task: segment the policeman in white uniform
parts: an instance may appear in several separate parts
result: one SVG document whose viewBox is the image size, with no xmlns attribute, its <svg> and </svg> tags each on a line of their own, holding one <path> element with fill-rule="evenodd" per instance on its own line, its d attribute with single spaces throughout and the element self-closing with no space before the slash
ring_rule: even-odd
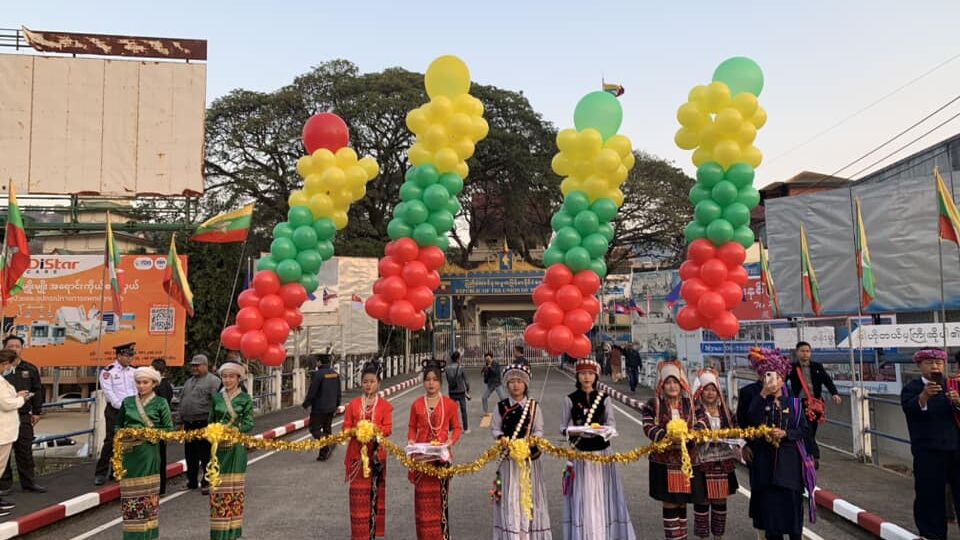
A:
<svg viewBox="0 0 960 540">
<path fill-rule="evenodd" d="M 110 470 L 110 460 L 113 453 L 113 443 L 116 419 L 119 413 L 124 399 L 137 394 L 136 386 L 134 378 L 135 368 L 131 366 L 135 353 L 135 342 L 115 346 L 116 361 L 102 371 L 100 382 L 107 403 L 104 411 L 105 429 L 105 436 L 95 473 L 95 486 L 103 485 Z"/>
</svg>

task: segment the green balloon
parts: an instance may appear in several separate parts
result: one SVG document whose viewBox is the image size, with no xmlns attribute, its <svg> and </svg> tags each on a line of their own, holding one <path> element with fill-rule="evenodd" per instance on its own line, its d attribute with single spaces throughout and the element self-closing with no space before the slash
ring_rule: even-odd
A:
<svg viewBox="0 0 960 540">
<path fill-rule="evenodd" d="M 393 240 L 397 240 L 403 238 L 409 238 L 412 234 L 413 229 L 402 220 L 399 218 L 394 218 L 389 223 L 387 228 L 388 236 Z"/>
<path fill-rule="evenodd" d="M 617 98 L 608 92 L 596 91 L 586 95 L 577 103 L 574 113 L 574 122 L 576 129 L 581 131 L 590 128 L 597 130 L 604 141 L 616 134 L 622 122 L 622 108 Z"/>
<path fill-rule="evenodd" d="M 419 246 L 425 246 L 432 245 L 436 242 L 438 234 L 436 228 L 432 225 L 428 223 L 421 223 L 414 228 L 413 237 Z"/>
<path fill-rule="evenodd" d="M 304 250 L 313 248 L 316 245 L 318 238 L 317 234 L 313 226 L 303 226 L 295 228 L 292 239 L 298 250 Z"/>
<path fill-rule="evenodd" d="M 695 206 L 700 203 L 700 202 L 711 198 L 712 193 L 710 189 L 705 188 L 702 183 L 698 182 L 690 190 L 688 196 L 691 203 Z"/>
<path fill-rule="evenodd" d="M 560 264 L 564 262 L 564 258 L 565 252 L 555 247 L 550 247 L 544 252 L 543 259 L 543 263 L 545 267 L 549 267 L 556 264 Z"/>
<path fill-rule="evenodd" d="M 753 167 L 746 163 L 735 163 L 726 173 L 726 179 L 730 181 L 739 189 L 752 184 L 755 177 L 755 171 Z"/>
<path fill-rule="evenodd" d="M 612 242 L 615 235 L 615 231 L 611 223 L 602 223 L 598 228 L 598 233 L 602 235 L 606 238 L 608 242 Z"/>
<path fill-rule="evenodd" d="M 554 242 L 560 250 L 567 251 L 575 247 L 580 246 L 582 240 L 581 236 L 574 227 L 566 227 L 556 232 Z"/>
<path fill-rule="evenodd" d="M 450 194 L 445 187 L 439 184 L 435 184 L 430 186 L 423 191 L 423 201 L 429 209 L 434 211 L 446 208 L 450 198 Z"/>
<path fill-rule="evenodd" d="M 733 97 L 744 91 L 758 97 L 763 89 L 764 81 L 763 72 L 757 63 L 750 58 L 742 57 L 732 57 L 721 63 L 716 69 L 713 75 L 713 81 L 722 82 L 728 86 Z"/>
<path fill-rule="evenodd" d="M 605 277 L 607 273 L 607 265 L 602 257 L 591 260 L 589 267 L 591 271 L 601 278 Z"/>
<path fill-rule="evenodd" d="M 597 216 L 600 222 L 608 222 L 616 216 L 618 208 L 613 200 L 603 198 L 597 200 L 591 205 L 591 209 Z"/>
<path fill-rule="evenodd" d="M 406 202 L 401 202 L 394 206 L 393 213 L 393 217 L 403 219 L 404 214 L 406 207 Z"/>
<path fill-rule="evenodd" d="M 419 200 L 404 202 L 404 212 L 402 217 L 405 222 L 411 225 L 417 225 L 425 222 L 429 215 L 429 210 L 423 202 Z"/>
<path fill-rule="evenodd" d="M 712 200 L 721 206 L 724 207 L 737 200 L 738 195 L 738 191 L 735 185 L 731 182 L 727 180 L 723 180 L 715 185 L 711 192 L 711 196 Z"/>
<path fill-rule="evenodd" d="M 334 244 L 330 241 L 321 241 L 317 243 L 316 248 L 317 253 L 318 253 L 323 261 L 329 260 L 334 254 Z"/>
<path fill-rule="evenodd" d="M 291 238 L 293 234 L 294 228 L 287 222 L 283 222 L 276 224 L 273 230 L 273 234 L 274 238 L 284 237 L 287 238 Z"/>
<path fill-rule="evenodd" d="M 319 281 L 316 274 L 306 273 L 300 277 L 300 282 L 308 294 L 316 291 L 319 286 Z"/>
<path fill-rule="evenodd" d="M 697 222 L 703 226 L 706 226 L 715 220 L 720 218 L 722 214 L 722 207 L 716 202 L 711 199 L 702 201 L 694 207 L 694 215 Z"/>
<path fill-rule="evenodd" d="M 431 224 L 440 233 L 445 233 L 451 230 L 454 224 L 454 216 L 444 209 L 442 209 L 431 213 L 428 219 L 427 223 Z"/>
<path fill-rule="evenodd" d="M 736 199 L 739 202 L 743 204 L 749 209 L 755 208 L 760 203 L 760 193 L 756 188 L 751 185 L 739 189 L 739 193 Z"/>
<path fill-rule="evenodd" d="M 408 201 L 418 200 L 422 199 L 424 190 L 419 187 L 415 182 L 405 182 L 400 189 L 400 199 L 405 202 Z"/>
<path fill-rule="evenodd" d="M 460 212 L 461 208 L 459 201 L 455 198 L 451 197 L 448 203 L 447 209 L 453 216 L 457 216 Z"/>
<path fill-rule="evenodd" d="M 406 182 L 416 182 L 418 167 L 416 166 L 412 166 L 406 170 L 404 178 Z"/>
<path fill-rule="evenodd" d="M 414 178 L 417 185 L 424 189 L 431 185 L 436 183 L 439 179 L 439 173 L 436 167 L 432 164 L 427 163 L 418 167 Z"/>
<path fill-rule="evenodd" d="M 594 233 L 598 230 L 600 222 L 597 214 L 590 209 L 579 212 L 574 220 L 574 226 L 579 233 L 584 236 Z"/>
<path fill-rule="evenodd" d="M 318 240 L 333 240 L 336 233 L 336 227 L 332 220 L 328 218 L 320 218 L 314 222 L 313 227 L 317 235 Z"/>
<path fill-rule="evenodd" d="M 728 220 L 735 229 L 742 226 L 749 224 L 750 220 L 750 210 L 744 205 L 738 202 L 734 202 L 726 207 L 723 212 L 723 219 Z"/>
<path fill-rule="evenodd" d="M 295 258 L 299 250 L 290 238 L 275 238 L 271 244 L 271 253 L 273 257 L 278 263 L 284 260 Z"/>
<path fill-rule="evenodd" d="M 571 249 L 566 252 L 564 258 L 564 264 L 570 268 L 575 273 L 589 268 L 591 261 L 590 253 L 584 248 L 578 246 Z"/>
<path fill-rule="evenodd" d="M 721 165 L 715 162 L 707 162 L 700 166 L 697 171 L 697 178 L 699 183 L 703 184 L 703 187 L 707 189 L 711 189 L 724 178 L 724 171 Z"/>
<path fill-rule="evenodd" d="M 456 196 L 463 190 L 464 184 L 463 180 L 455 173 L 449 172 L 440 176 L 439 180 L 439 184 L 447 190 L 451 196 Z"/>
<path fill-rule="evenodd" d="M 734 233 L 734 240 L 745 248 L 749 248 L 753 245 L 755 238 L 753 231 L 747 226 L 741 226 L 736 229 Z"/>
<path fill-rule="evenodd" d="M 581 245 L 586 249 L 592 258 L 602 258 L 606 253 L 609 248 L 608 242 L 604 236 L 598 233 L 594 233 L 584 238 Z"/>
<path fill-rule="evenodd" d="M 551 221 L 551 226 L 554 231 L 557 231 L 565 227 L 573 226 L 574 222 L 574 218 L 564 212 L 557 212 L 552 216 Z"/>
<path fill-rule="evenodd" d="M 450 242 L 449 238 L 446 233 L 438 235 L 433 245 L 437 247 L 442 251 L 447 251 L 449 247 Z"/>
<path fill-rule="evenodd" d="M 309 207 L 305 206 L 293 206 L 288 211 L 288 221 L 291 227 L 295 228 L 306 225 L 312 225 L 313 221 L 313 215 Z"/>
<path fill-rule="evenodd" d="M 288 259 L 280 262 L 277 266 L 276 272 L 282 283 L 285 284 L 299 281 L 303 273 L 301 268 L 297 261 L 292 259 Z"/>
<path fill-rule="evenodd" d="M 590 207 L 588 196 L 582 192 L 572 192 L 567 195 L 564 201 L 563 206 L 564 211 L 572 217 L 574 217 L 580 212 L 589 208 Z"/>
<path fill-rule="evenodd" d="M 256 271 L 270 271 L 275 272 L 277 266 L 277 262 L 273 259 L 271 255 L 267 255 L 257 260 Z"/>
<path fill-rule="evenodd" d="M 731 241 L 734 235 L 734 228 L 729 222 L 721 218 L 713 221 L 706 227 L 706 236 L 715 246 L 719 246 Z"/>
<path fill-rule="evenodd" d="M 307 249 L 299 252 L 296 259 L 303 273 L 315 273 L 322 267 L 323 259 L 319 252 L 314 249 Z"/>
<path fill-rule="evenodd" d="M 684 236 L 687 242 L 690 243 L 698 239 L 706 238 L 706 228 L 695 221 L 691 221 L 684 229 Z"/>
</svg>

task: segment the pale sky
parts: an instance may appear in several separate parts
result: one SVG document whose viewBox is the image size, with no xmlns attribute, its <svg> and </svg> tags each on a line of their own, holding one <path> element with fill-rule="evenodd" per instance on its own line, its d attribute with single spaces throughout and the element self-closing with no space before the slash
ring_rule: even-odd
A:
<svg viewBox="0 0 960 540">
<path fill-rule="evenodd" d="M 947 0 L 919 2 L 885 1 L 724 2 L 552 1 L 415 2 L 387 1 L 324 2 L 178 1 L 154 2 L 60 1 L 6 2 L 0 8 L 0 27 L 206 39 L 209 43 L 208 102 L 235 88 L 269 91 L 281 87 L 314 65 L 331 58 L 348 58 L 366 72 L 397 66 L 422 73 L 434 57 L 456 53 L 470 65 L 473 80 L 523 92 L 537 111 L 561 128 L 572 126 L 573 107 L 582 94 L 599 88 L 601 77 L 625 85 L 623 128 L 637 148 L 676 162 L 692 175 L 691 153 L 674 147 L 675 113 L 694 84 L 708 83 L 717 64 L 729 56 L 751 56 L 763 67 L 767 81 L 760 99 L 770 118 L 755 142 L 766 158 L 758 171 L 758 184 L 784 180 L 802 170 L 832 173 L 960 94 L 960 57 L 812 142 L 802 144 L 841 120 L 960 53 L 960 2 Z M 853 174 L 960 111 L 960 101 L 872 157 L 841 174 Z M 889 161 L 960 132 L 959 118 L 938 129 Z"/>
</svg>

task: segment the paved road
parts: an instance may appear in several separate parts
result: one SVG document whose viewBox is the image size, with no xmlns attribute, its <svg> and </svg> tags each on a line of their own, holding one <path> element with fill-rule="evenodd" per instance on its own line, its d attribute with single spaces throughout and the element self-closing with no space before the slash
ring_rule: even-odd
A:
<svg viewBox="0 0 960 540">
<path fill-rule="evenodd" d="M 247 512 L 244 528 L 247 538 L 270 539 L 333 539 L 349 537 L 348 505 L 342 460 L 344 450 L 339 447 L 330 462 L 318 463 L 312 454 L 260 453 L 252 455 L 247 477 Z M 458 539 L 488 539 L 491 534 L 491 504 L 487 495 L 495 470 L 489 466 L 476 475 L 456 478 L 451 487 L 452 538 Z M 160 514 L 162 538 L 207 538 L 207 501 L 197 492 L 176 491 L 183 484 L 174 484 L 171 494 L 163 499 Z M 661 513 L 658 503 L 647 496 L 647 462 L 643 462 L 621 469 L 633 521 L 640 538 L 662 538 Z M 113 503 L 27 537 L 36 538 L 80 539 L 87 538 L 120 539 L 121 535 L 118 503 Z M 405 471 L 394 460 L 388 464 L 387 539 L 414 539 L 412 486 L 407 480 Z M 554 369 L 537 368 L 530 393 L 542 396 L 548 436 L 556 442 L 561 442 L 558 432 L 563 396 L 574 389 L 570 376 Z M 458 445 L 457 455 L 461 460 L 472 459 L 492 443 L 488 429 L 477 428 L 482 411 L 478 391 L 477 396 L 469 404 L 472 431 Z M 806 538 L 834 540 L 872 537 L 834 516 L 822 516 L 817 524 L 810 525 Z M 638 413 L 618 405 L 616 413 L 621 436 L 613 442 L 616 449 L 625 450 L 648 443 L 641 431 Z M 563 463 L 547 456 L 545 465 L 550 493 L 550 513 L 554 524 L 555 538 L 561 538 L 562 502 L 560 479 Z M 754 537 L 747 516 L 747 498 L 740 494 L 730 500 L 727 539 L 749 539 Z M 410 405 L 422 393 L 418 387 L 392 397 L 396 412 L 394 441 L 403 445 Z M 472 372 L 475 388 L 480 386 L 479 373 Z M 304 437 L 306 433 L 297 433 L 292 438 Z"/>
</svg>

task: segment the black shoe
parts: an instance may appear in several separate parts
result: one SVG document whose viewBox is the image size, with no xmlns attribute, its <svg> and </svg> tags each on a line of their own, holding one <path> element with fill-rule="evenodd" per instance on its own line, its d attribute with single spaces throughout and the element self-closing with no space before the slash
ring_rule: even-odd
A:
<svg viewBox="0 0 960 540">
<path fill-rule="evenodd" d="M 10 515 L 11 513 L 10 511 L 0 510 L 0 517 L 5 517 Z"/>
<path fill-rule="evenodd" d="M 13 487 L 5 489 L 0 489 L 0 497 L 7 496 L 11 495 L 13 491 Z"/>
<path fill-rule="evenodd" d="M 106 479 L 105 475 L 97 475 L 96 474 L 94 484 L 97 486 L 105 485 Z"/>
<path fill-rule="evenodd" d="M 205 495 L 209 495 L 209 486 L 205 485 L 203 486 L 202 486 L 200 491 L 202 495 L 207 496 Z"/>
<path fill-rule="evenodd" d="M 16 506 L 13 502 L 8 500 L 2 499 L 0 499 L 0 510 L 8 511 L 9 510 L 13 510 Z"/>
<path fill-rule="evenodd" d="M 29 485 L 23 486 L 23 490 L 26 492 L 45 493 L 49 490 L 43 486 L 34 483 Z"/>
<path fill-rule="evenodd" d="M 815 459 L 815 470 L 819 470 L 820 465 L 820 461 L 819 459 Z"/>
</svg>

